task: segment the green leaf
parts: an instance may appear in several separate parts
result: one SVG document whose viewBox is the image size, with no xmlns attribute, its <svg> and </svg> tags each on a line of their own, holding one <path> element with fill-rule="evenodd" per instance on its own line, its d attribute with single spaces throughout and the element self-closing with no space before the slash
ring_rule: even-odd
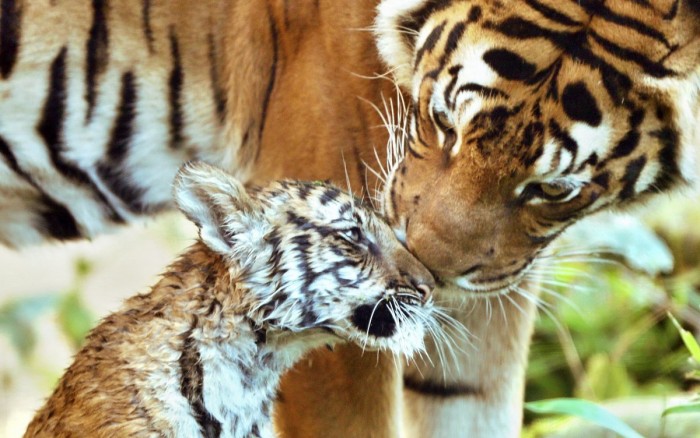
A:
<svg viewBox="0 0 700 438">
<path fill-rule="evenodd" d="M 588 379 L 588 383 L 596 396 L 596 398 L 605 399 L 616 398 L 628 396 L 633 392 L 634 384 L 625 367 L 622 363 L 612 361 L 606 353 L 595 353 L 587 360 L 586 372 Z M 577 395 L 583 394 L 580 391 Z"/>
<path fill-rule="evenodd" d="M 11 343 L 24 361 L 28 360 L 36 344 L 35 322 L 44 312 L 49 310 L 55 306 L 57 302 L 56 296 L 47 294 L 20 298 L 11 300 L 0 307 L 0 331 L 7 335 Z"/>
<path fill-rule="evenodd" d="M 592 402 L 580 399 L 564 398 L 559 398 L 526 403 L 525 408 L 533 412 L 543 414 L 550 414 L 569 415 L 578 417 L 613 431 L 625 438 L 644 438 L 640 434 L 618 418 L 602 407 Z"/>
<path fill-rule="evenodd" d="M 664 410 L 662 417 L 670 414 L 687 413 L 695 413 L 700 412 L 700 402 L 694 402 L 692 403 L 684 404 L 671 407 Z"/>
<path fill-rule="evenodd" d="M 22 359 L 26 361 L 29 357 L 34 349 L 36 344 L 36 334 L 34 328 L 29 323 L 24 320 L 16 320 L 2 327 L 2 328 L 7 334 L 12 345 L 17 351 Z"/>
<path fill-rule="evenodd" d="M 682 328 L 676 319 L 669 312 L 668 315 L 669 317 L 678 330 L 684 343 L 686 347 L 689 351 L 693 359 L 698 363 L 700 363 L 700 346 L 695 338 L 692 333 Z"/>
<path fill-rule="evenodd" d="M 61 302 L 58 312 L 58 319 L 60 327 L 75 349 L 80 347 L 85 337 L 93 326 L 94 320 L 93 316 L 84 304 L 81 297 L 76 290 L 67 294 Z"/>
</svg>

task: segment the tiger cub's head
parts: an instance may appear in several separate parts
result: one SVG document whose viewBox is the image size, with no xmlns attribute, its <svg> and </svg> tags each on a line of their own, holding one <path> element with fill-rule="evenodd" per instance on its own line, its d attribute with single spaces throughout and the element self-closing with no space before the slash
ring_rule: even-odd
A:
<svg viewBox="0 0 700 438">
<path fill-rule="evenodd" d="M 389 175 L 384 198 L 387 217 L 410 249 L 433 273 L 466 291 L 485 293 L 504 293 L 520 281 L 542 249 L 571 224 L 590 213 L 613 206 L 622 206 L 691 181 L 694 168 L 691 150 L 700 144 L 697 123 L 700 112 L 700 5 L 689 0 L 609 1 L 510 0 L 382 0 L 375 25 L 379 50 L 412 104 L 405 136 L 405 150 Z"/>
<path fill-rule="evenodd" d="M 390 227 L 372 210 L 358 199 L 326 183 L 291 181 L 274 182 L 264 187 L 247 190 L 237 179 L 216 168 L 200 162 L 182 167 L 175 181 L 175 199 L 180 209 L 199 227 L 200 239 L 211 249 L 221 255 L 230 267 L 232 279 L 246 291 L 242 298 L 249 317 L 266 330 L 293 332 L 308 331 L 318 335 L 319 329 L 333 337 L 353 341 L 369 349 L 387 349 L 407 356 L 422 348 L 425 332 L 437 325 L 433 317 L 431 293 L 435 283 L 429 271 L 399 243 Z"/>
</svg>

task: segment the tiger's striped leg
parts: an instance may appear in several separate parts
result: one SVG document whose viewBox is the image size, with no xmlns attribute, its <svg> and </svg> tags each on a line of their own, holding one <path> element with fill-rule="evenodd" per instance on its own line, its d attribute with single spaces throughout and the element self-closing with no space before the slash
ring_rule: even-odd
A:
<svg viewBox="0 0 700 438">
<path fill-rule="evenodd" d="M 455 337 L 454 357 L 446 350 L 442 361 L 434 343 L 429 347 L 432 364 L 419 358 L 404 370 L 404 438 L 448 438 L 463 437 L 506 438 L 519 436 L 522 422 L 522 407 L 527 354 L 536 312 L 533 298 L 528 299 L 512 292 L 507 296 L 477 299 L 452 303 L 449 313 L 469 330 L 471 344 Z M 447 291 L 449 296 L 458 293 Z M 438 300 L 446 298 L 438 296 Z"/>
</svg>

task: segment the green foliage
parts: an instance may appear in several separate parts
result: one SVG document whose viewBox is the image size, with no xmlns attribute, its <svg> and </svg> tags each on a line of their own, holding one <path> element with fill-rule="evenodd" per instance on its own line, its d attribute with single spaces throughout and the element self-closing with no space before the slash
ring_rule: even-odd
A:
<svg viewBox="0 0 700 438">
<path fill-rule="evenodd" d="M 95 322 L 95 318 L 85 305 L 82 299 L 82 291 L 84 282 L 92 272 L 92 264 L 83 258 L 75 261 L 75 278 L 73 287 L 68 291 L 58 294 L 45 294 L 15 299 L 9 301 L 0 306 L 0 334 L 7 336 L 10 342 L 24 363 L 29 364 L 37 342 L 37 324 L 49 314 L 55 314 L 58 327 L 65 336 L 73 349 L 79 348 L 84 338 Z M 53 374 L 46 369 L 47 374 Z"/>
<path fill-rule="evenodd" d="M 626 424 L 613 415 L 605 409 L 594 403 L 585 400 L 566 398 L 559 398 L 526 403 L 525 408 L 533 412 L 540 414 L 548 414 L 569 415 L 578 417 L 601 426 L 617 433 L 624 438 L 643 438 L 642 436 Z"/>
<path fill-rule="evenodd" d="M 700 401 L 691 403 L 680 405 L 668 408 L 663 412 L 663 417 L 670 414 L 687 413 L 696 412 L 700 412 Z"/>
<path fill-rule="evenodd" d="M 66 336 L 73 349 L 77 350 L 81 346 L 84 339 L 94 324 L 94 318 L 92 314 L 85 305 L 79 292 L 75 290 L 64 295 L 58 308 L 57 318 L 60 327 L 62 331 Z"/>
<path fill-rule="evenodd" d="M 32 352 L 36 344 L 36 332 L 35 323 L 49 311 L 55 308 L 58 301 L 57 297 L 52 294 L 47 294 L 43 295 L 16 299 L 12 300 L 0 306 L 0 332 L 6 335 L 9 339 L 11 344 L 16 350 L 22 359 L 26 360 Z"/>
<path fill-rule="evenodd" d="M 551 316 L 543 314 L 538 320 L 531 350 L 526 393 L 526 400 L 546 400 L 567 397 L 570 403 L 603 403 L 607 400 L 649 396 L 666 397 L 685 392 L 690 384 L 686 378 L 700 377 L 696 360 L 688 361 L 688 351 L 694 356 L 700 354 L 700 349 L 693 334 L 700 332 L 700 229 L 675 221 L 667 222 L 679 227 L 670 232 L 662 227 L 653 230 L 642 222 L 625 219 L 617 221 L 608 216 L 594 222 L 587 229 L 576 230 L 561 252 L 545 270 L 543 298 Z M 529 437 L 550 436 L 570 423 L 559 420 L 538 418 L 524 433 Z M 698 412 L 698 403 L 667 408 L 664 415 L 686 412 Z M 552 413 L 585 417 L 575 412 L 554 409 Z M 525 415 L 528 424 L 534 420 L 534 409 Z M 677 316 L 679 321 L 665 317 L 669 311 Z M 574 256 L 566 256 L 566 248 L 574 248 Z M 672 270 L 669 264 L 669 253 L 675 261 Z M 658 426 L 664 424 L 659 411 Z M 665 207 L 656 212 L 665 216 Z M 671 205 L 672 211 L 679 207 Z"/>
<path fill-rule="evenodd" d="M 693 334 L 683 328 L 674 316 L 669 313 L 668 315 L 670 319 L 679 332 L 684 343 L 691 356 L 690 360 L 694 369 L 689 372 L 687 377 L 696 380 L 700 379 L 700 346 Z M 688 413 L 700 412 L 700 401 L 697 401 L 689 403 L 675 406 L 665 409 L 663 413 L 663 417 L 671 414 Z"/>
<path fill-rule="evenodd" d="M 700 346 L 695 338 L 692 333 L 682 328 L 675 317 L 669 313 L 668 315 L 671 320 L 676 328 L 677 328 L 686 347 L 690 353 L 692 358 L 696 364 L 700 364 Z"/>
</svg>

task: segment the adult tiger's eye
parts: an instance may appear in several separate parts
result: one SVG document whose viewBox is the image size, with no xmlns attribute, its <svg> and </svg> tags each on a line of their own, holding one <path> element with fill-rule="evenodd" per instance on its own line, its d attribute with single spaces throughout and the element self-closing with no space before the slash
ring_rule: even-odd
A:
<svg viewBox="0 0 700 438">
<path fill-rule="evenodd" d="M 552 200 L 560 199 L 565 197 L 572 192 L 573 188 L 571 187 L 560 184 L 554 184 L 542 183 L 540 185 L 540 189 L 545 198 Z"/>
<path fill-rule="evenodd" d="M 535 182 L 527 184 L 520 196 L 522 200 L 532 203 L 545 202 L 550 202 L 554 203 L 559 202 L 565 202 L 575 197 L 580 192 L 580 188 L 564 182 L 555 181 L 553 182 Z"/>
</svg>

